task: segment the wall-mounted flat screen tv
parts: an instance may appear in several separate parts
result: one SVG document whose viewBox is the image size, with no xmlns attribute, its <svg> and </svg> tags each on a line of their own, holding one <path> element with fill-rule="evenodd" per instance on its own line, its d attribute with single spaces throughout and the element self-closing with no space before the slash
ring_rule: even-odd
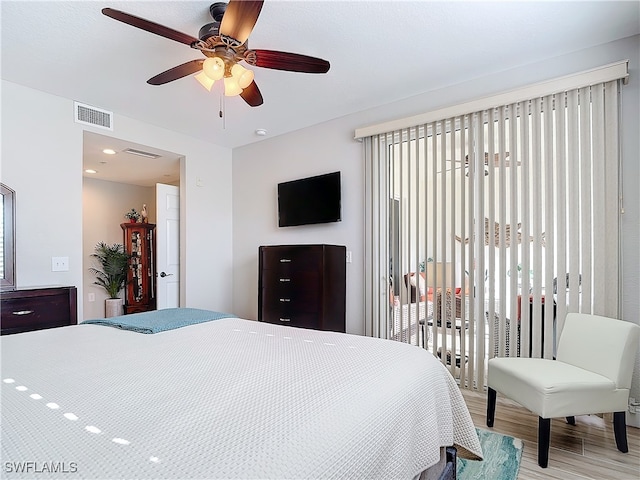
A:
<svg viewBox="0 0 640 480">
<path fill-rule="evenodd" d="M 278 214 L 280 227 L 336 222 L 341 221 L 341 182 L 340 171 L 327 174 L 290 181 L 278 184 Z"/>
</svg>

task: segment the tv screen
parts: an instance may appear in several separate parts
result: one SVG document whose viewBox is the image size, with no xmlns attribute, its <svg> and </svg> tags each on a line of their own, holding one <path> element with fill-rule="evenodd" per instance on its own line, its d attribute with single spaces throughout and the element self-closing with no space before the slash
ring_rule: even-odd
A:
<svg viewBox="0 0 640 480">
<path fill-rule="evenodd" d="M 327 174 L 295 180 L 278 184 L 278 206 L 279 226 L 282 227 L 333 222 L 341 221 L 341 186 L 340 171 Z"/>
</svg>

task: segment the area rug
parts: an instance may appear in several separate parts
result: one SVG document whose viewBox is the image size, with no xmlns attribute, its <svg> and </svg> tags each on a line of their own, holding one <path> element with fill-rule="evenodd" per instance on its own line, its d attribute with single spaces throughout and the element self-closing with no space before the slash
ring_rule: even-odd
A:
<svg viewBox="0 0 640 480">
<path fill-rule="evenodd" d="M 516 480 L 522 456 L 523 443 L 520 439 L 476 428 L 485 459 L 481 461 L 466 460 L 458 457 L 457 462 L 457 478 L 460 480 L 483 479 L 498 480 Z"/>
</svg>

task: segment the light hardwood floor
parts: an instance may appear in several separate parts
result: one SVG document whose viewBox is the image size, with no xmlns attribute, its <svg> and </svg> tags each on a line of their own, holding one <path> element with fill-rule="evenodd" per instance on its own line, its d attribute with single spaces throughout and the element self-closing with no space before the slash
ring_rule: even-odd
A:
<svg viewBox="0 0 640 480">
<path fill-rule="evenodd" d="M 543 479 L 571 480 L 575 479 L 620 480 L 640 480 L 640 429 L 627 426 L 627 433 L 629 452 L 625 454 L 618 451 L 615 444 L 613 425 L 596 416 L 576 416 L 576 426 L 569 425 L 562 419 L 552 419 L 548 469 L 541 469 L 537 463 L 537 437 L 538 417 L 534 414 L 510 400 L 498 395 L 494 426 L 491 430 L 486 425 L 486 395 L 462 389 L 462 392 L 476 427 L 490 430 L 522 439 L 524 443 L 523 453 L 518 480 Z"/>
</svg>

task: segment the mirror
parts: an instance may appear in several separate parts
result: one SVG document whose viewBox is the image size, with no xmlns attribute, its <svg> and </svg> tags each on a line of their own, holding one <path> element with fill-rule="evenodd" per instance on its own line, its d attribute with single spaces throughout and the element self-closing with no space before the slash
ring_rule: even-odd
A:
<svg viewBox="0 0 640 480">
<path fill-rule="evenodd" d="M 2 217 L 0 220 L 0 290 L 15 290 L 15 192 L 4 184 L 0 184 L 0 197 Z"/>
</svg>

